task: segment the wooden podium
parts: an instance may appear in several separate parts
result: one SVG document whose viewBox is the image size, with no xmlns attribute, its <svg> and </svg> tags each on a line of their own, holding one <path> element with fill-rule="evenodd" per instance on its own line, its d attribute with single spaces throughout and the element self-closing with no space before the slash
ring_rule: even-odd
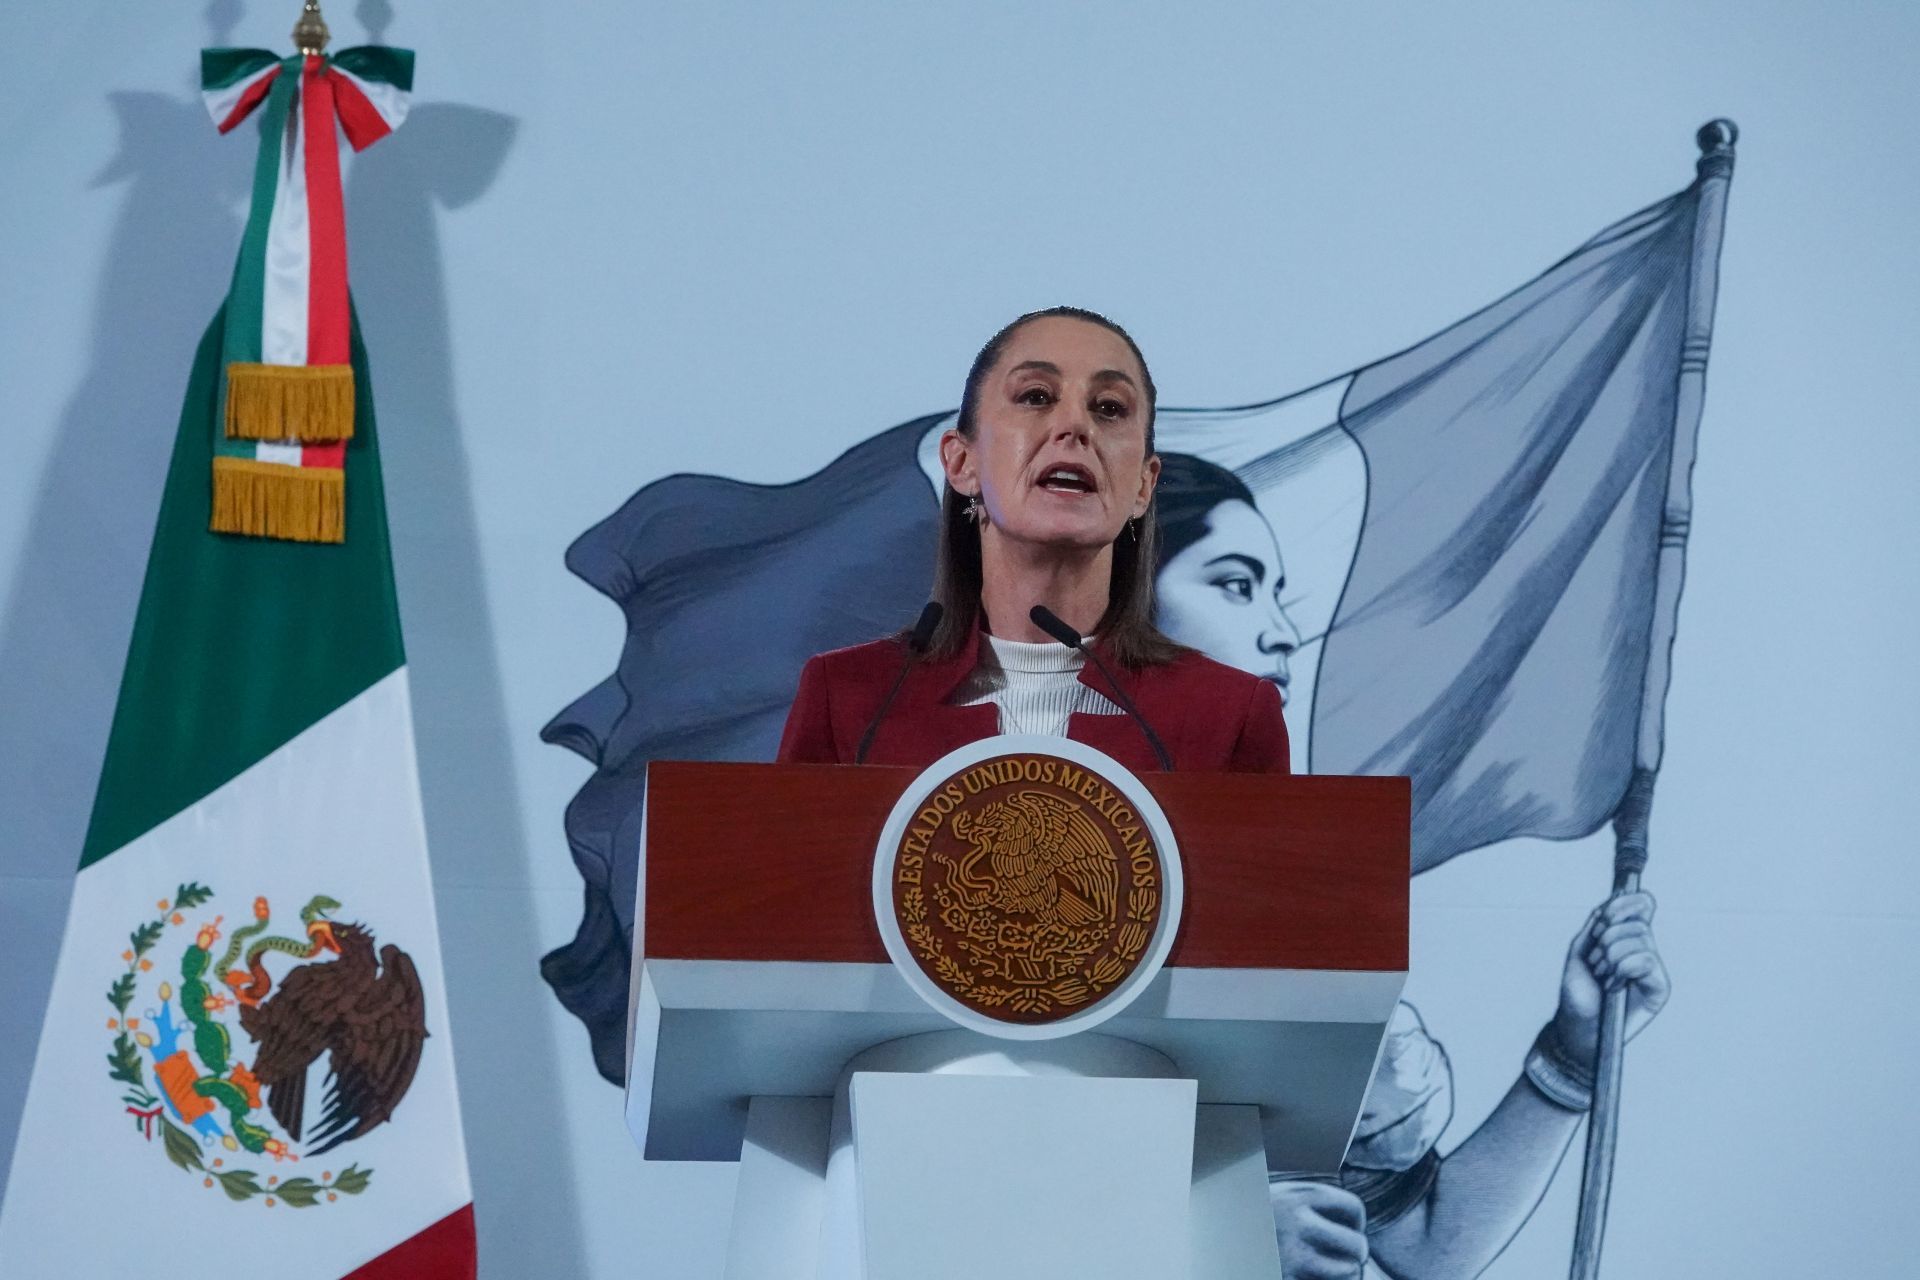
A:
<svg viewBox="0 0 1920 1280">
<path fill-rule="evenodd" d="M 927 1249 L 911 1269 L 886 1273 L 873 1190 L 865 1202 L 865 1263 L 858 1257 L 861 1223 L 839 1222 L 827 1166 L 836 1106 L 847 1128 L 849 1064 L 871 1114 L 883 1114 L 890 1078 L 858 1072 L 975 1071 L 954 1061 L 975 1052 L 995 1061 L 987 1074 L 1044 1076 L 1071 1101 L 1071 1081 L 1118 1082 L 1187 1089 L 1186 1116 L 1198 1115 L 1191 1199 L 1175 1206 L 1194 1241 L 1190 1265 L 1143 1262 L 1127 1275 L 1278 1276 L 1270 1217 L 1251 1218 L 1249 1173 L 1258 1162 L 1258 1212 L 1265 1215 L 1265 1169 L 1333 1173 L 1342 1162 L 1406 968 L 1410 791 L 1407 779 L 1186 773 L 1140 775 L 1177 837 L 1185 880 L 1184 905 L 1167 962 L 1137 998 L 1093 1033 L 1017 1047 L 958 1029 L 913 992 L 890 961 L 874 918 L 874 849 L 890 809 L 918 771 L 875 767 L 657 762 L 649 768 L 630 1004 L 627 1122 L 647 1159 L 743 1161 L 727 1280 L 958 1275 L 935 1266 L 937 1224 L 917 1218 L 906 1239 Z M 1113 1095 L 1108 1104 L 1150 1129 L 1144 1101 Z M 1100 1066 L 1140 1054 L 1174 1069 Z M 1046 1156 L 1016 1153 L 999 1141 L 1011 1168 Z M 911 1161 L 890 1177 L 893 1187 L 910 1183 Z M 824 1234 L 828 1241 L 807 1258 L 802 1241 Z M 1121 1086 L 1084 1087 L 1089 1098 Z"/>
</svg>

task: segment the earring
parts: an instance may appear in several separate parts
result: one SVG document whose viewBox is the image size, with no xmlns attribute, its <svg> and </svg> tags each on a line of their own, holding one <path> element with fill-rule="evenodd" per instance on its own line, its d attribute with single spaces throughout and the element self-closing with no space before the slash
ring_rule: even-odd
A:
<svg viewBox="0 0 1920 1280">
<path fill-rule="evenodd" d="M 968 497 L 966 505 L 963 510 L 966 518 L 977 524 L 985 523 L 986 511 L 978 495 L 972 495 Z"/>
<path fill-rule="evenodd" d="M 1131 541 L 1137 545 L 1138 541 L 1138 531 L 1139 517 L 1129 519 L 1127 526 Z"/>
</svg>

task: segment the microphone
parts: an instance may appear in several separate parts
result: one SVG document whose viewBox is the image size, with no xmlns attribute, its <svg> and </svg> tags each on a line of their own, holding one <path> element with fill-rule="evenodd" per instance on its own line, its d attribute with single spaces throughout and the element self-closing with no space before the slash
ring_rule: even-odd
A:
<svg viewBox="0 0 1920 1280">
<path fill-rule="evenodd" d="M 1099 655 L 1085 644 L 1084 637 L 1043 605 L 1036 605 L 1030 610 L 1029 619 L 1043 631 L 1061 643 L 1080 652 L 1091 661 L 1105 677 L 1119 705 L 1136 723 L 1152 748 L 1164 771 L 1173 772 L 1171 758 L 1160 738 L 1121 687 Z"/>
<path fill-rule="evenodd" d="M 944 614 L 944 608 L 938 601 L 929 601 L 922 609 L 907 640 L 908 655 L 886 696 L 865 731 L 858 745 L 854 760 L 855 765 L 863 763 L 879 726 L 897 695 L 914 660 L 926 652 L 933 634 Z"/>
</svg>

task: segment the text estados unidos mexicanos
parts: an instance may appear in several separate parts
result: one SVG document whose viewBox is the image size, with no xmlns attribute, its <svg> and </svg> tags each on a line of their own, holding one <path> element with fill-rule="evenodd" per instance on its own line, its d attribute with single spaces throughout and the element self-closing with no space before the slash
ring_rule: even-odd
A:
<svg viewBox="0 0 1920 1280">
<path fill-rule="evenodd" d="M 1157 866 L 1152 839 L 1124 798 L 1095 775 L 1064 760 L 1045 757 L 1011 757 L 974 766 L 929 795 L 927 802 L 915 815 L 901 845 L 895 875 L 900 884 L 919 884 L 931 842 L 954 812 L 972 795 L 977 795 L 990 787 L 1026 782 L 1053 784 L 1082 798 L 1114 827 L 1114 833 L 1126 850 L 1135 887 L 1154 884 Z"/>
</svg>

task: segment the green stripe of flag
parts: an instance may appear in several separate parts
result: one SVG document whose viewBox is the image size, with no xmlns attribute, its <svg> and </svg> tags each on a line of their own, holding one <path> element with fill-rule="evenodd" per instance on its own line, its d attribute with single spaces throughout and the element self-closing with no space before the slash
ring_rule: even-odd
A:
<svg viewBox="0 0 1920 1280">
<path fill-rule="evenodd" d="M 273 84 L 261 115 L 262 142 L 254 171 L 249 216 L 237 259 L 227 305 L 232 321 L 227 330 L 223 354 L 225 362 L 256 362 L 261 359 L 266 247 L 289 115 L 299 90 L 298 58 L 289 58 Z"/>
<path fill-rule="evenodd" d="M 346 543 L 315 544 L 209 533 L 213 429 L 224 372 L 221 347 L 224 310 L 199 344 L 185 401 L 81 865 L 89 866 L 206 796 L 404 664 L 390 556 L 371 388 L 356 315 L 351 331 L 356 433 L 346 451 Z"/>
<path fill-rule="evenodd" d="M 411 92 L 414 69 L 414 50 L 381 46 L 358 46 L 341 51 L 331 59 L 333 64 L 367 80 L 388 84 L 404 92 Z"/>
<path fill-rule="evenodd" d="M 265 50 L 249 48 L 218 48 L 201 50 L 201 85 L 204 92 L 228 87 L 257 73 L 277 61 L 275 55 Z"/>
</svg>

